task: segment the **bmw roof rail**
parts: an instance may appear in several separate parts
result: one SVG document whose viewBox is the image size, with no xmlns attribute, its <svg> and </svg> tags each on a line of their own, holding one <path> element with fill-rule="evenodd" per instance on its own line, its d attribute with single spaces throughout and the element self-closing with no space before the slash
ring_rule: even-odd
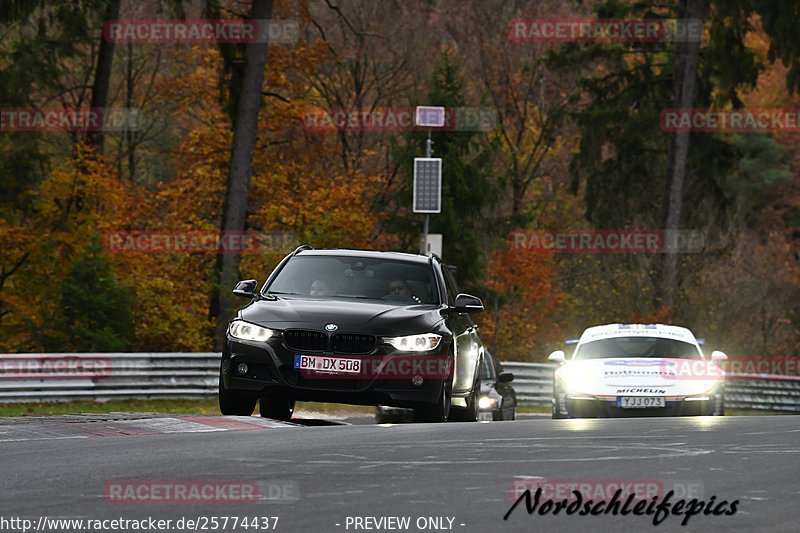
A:
<svg viewBox="0 0 800 533">
<path fill-rule="evenodd" d="M 290 256 L 293 256 L 302 251 L 306 250 L 310 250 L 314 249 L 313 246 L 307 244 L 303 244 L 299 246 L 292 252 L 291 252 Z"/>
</svg>

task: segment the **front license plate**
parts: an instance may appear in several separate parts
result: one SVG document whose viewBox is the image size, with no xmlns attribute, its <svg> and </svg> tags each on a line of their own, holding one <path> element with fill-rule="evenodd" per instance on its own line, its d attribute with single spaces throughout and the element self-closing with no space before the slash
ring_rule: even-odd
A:
<svg viewBox="0 0 800 533">
<path fill-rule="evenodd" d="M 333 373 L 358 374 L 361 370 L 361 360 L 335 357 L 302 355 L 296 354 L 294 357 L 294 369 L 318 372 Z"/>
<path fill-rule="evenodd" d="M 642 408 L 661 407 L 665 407 L 665 397 L 617 397 L 617 406 L 624 408 Z"/>
<path fill-rule="evenodd" d="M 479 421 L 492 421 L 493 419 L 493 413 L 491 412 L 480 412 L 479 415 Z"/>
</svg>

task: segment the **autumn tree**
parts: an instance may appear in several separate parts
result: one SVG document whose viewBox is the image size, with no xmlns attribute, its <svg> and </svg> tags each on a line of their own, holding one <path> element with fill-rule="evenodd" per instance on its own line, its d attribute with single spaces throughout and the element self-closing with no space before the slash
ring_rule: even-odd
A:
<svg viewBox="0 0 800 533">
<path fill-rule="evenodd" d="M 553 324 L 551 316 L 563 299 L 563 293 L 555 281 L 555 268 L 550 254 L 524 253 L 507 246 L 492 255 L 487 268 L 485 303 L 486 313 L 481 317 L 482 335 L 494 354 L 504 359 L 523 360 L 541 360 L 544 347 L 560 338 L 567 330 L 563 324 Z"/>
<path fill-rule="evenodd" d="M 84 352 L 120 352 L 129 350 L 133 334 L 133 321 L 131 299 L 127 287 L 116 278 L 100 241 L 90 242 L 72 262 L 67 275 L 56 292 L 56 305 L 52 310 L 53 316 L 44 316 L 47 327 L 41 329 L 40 345 L 43 350 L 49 352 L 61 352 L 66 345 L 72 350 Z"/>
<path fill-rule="evenodd" d="M 237 111 L 233 123 L 233 137 L 225 201 L 222 218 L 221 231 L 223 235 L 228 232 L 243 231 L 246 227 L 249 186 L 252 173 L 253 153 L 258 133 L 257 129 L 259 110 L 261 106 L 264 74 L 267 57 L 267 40 L 262 38 L 259 42 L 248 43 L 245 52 L 244 70 L 242 75 L 241 92 L 235 100 L 237 104 Z M 219 282 L 213 289 L 210 316 L 217 320 L 216 337 L 220 344 L 234 307 L 229 290 L 239 278 L 240 253 L 219 251 L 215 270 L 219 273 Z M 251 16 L 251 20 L 264 21 L 271 19 L 274 0 L 253 0 Z"/>
<path fill-rule="evenodd" d="M 560 1 L 524 2 L 494 0 L 468 5 L 458 2 L 442 2 L 440 10 L 453 16 L 443 16 L 444 25 L 458 47 L 469 72 L 473 73 L 482 96 L 481 104 L 494 113 L 495 123 L 490 135 L 499 180 L 508 190 L 509 213 L 507 230 L 523 226 L 535 218 L 528 193 L 536 179 L 550 179 L 567 150 L 564 133 L 564 111 L 574 87 L 569 73 L 554 74 L 547 63 L 550 44 L 516 41 L 508 34 L 511 20 L 548 18 L 575 14 L 570 5 Z"/>
</svg>

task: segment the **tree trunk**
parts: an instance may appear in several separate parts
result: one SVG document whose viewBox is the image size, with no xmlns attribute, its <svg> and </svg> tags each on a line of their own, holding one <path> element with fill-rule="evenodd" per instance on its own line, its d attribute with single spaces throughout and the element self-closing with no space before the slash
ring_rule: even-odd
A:
<svg viewBox="0 0 800 533">
<path fill-rule="evenodd" d="M 245 49 L 245 61 L 243 77 L 233 128 L 233 141 L 221 229 L 222 234 L 233 231 L 243 231 L 246 226 L 246 220 L 249 184 L 252 173 L 252 160 L 257 137 L 258 116 L 262 98 L 262 88 L 267 57 L 267 41 L 248 43 Z M 234 303 L 230 292 L 238 279 L 239 275 L 240 252 L 224 253 L 221 249 L 217 255 L 215 272 L 218 280 L 212 296 L 210 315 L 216 322 L 215 346 L 221 348 L 228 321 L 234 310 Z M 261 21 L 269 19 L 272 15 L 274 0 L 253 0 L 251 15 L 252 19 Z"/>
<path fill-rule="evenodd" d="M 134 101 L 133 95 L 135 90 L 133 54 L 133 45 L 129 43 L 127 47 L 126 89 L 126 107 L 128 111 L 133 107 Z M 128 153 L 128 170 L 129 180 L 134 184 L 136 177 L 136 140 L 134 131 L 129 127 L 125 133 L 126 145 Z"/>
<path fill-rule="evenodd" d="M 232 121 L 235 122 L 238 109 L 238 100 L 242 91 L 244 64 L 243 57 L 247 46 L 241 43 L 219 41 L 217 45 L 223 62 L 223 68 L 220 74 L 220 103 Z M 205 18 L 214 20 L 222 18 L 222 5 L 216 0 L 206 0 L 204 10 Z"/>
<path fill-rule="evenodd" d="M 97 62 L 90 106 L 92 110 L 104 110 L 108 104 L 108 97 L 115 45 L 114 41 L 107 41 L 104 32 L 101 36 Z M 95 147 L 99 153 L 103 152 L 104 135 L 101 127 L 96 131 L 87 131 L 87 142 Z M 103 22 L 119 19 L 120 0 L 109 0 Z"/>
<path fill-rule="evenodd" d="M 683 193 L 688 155 L 690 132 L 676 132 L 673 137 L 668 168 L 669 179 L 666 212 L 665 233 L 668 235 L 679 229 L 681 221 Z M 674 107 L 682 109 L 691 109 L 694 105 L 695 91 L 701 43 L 697 42 L 685 42 L 676 44 L 675 92 Z M 677 283 L 677 250 L 669 249 L 665 256 L 665 263 L 662 275 L 662 300 L 670 309 L 673 305 Z M 681 0 L 681 8 L 682 18 L 697 19 L 704 20 L 707 0 Z"/>
</svg>

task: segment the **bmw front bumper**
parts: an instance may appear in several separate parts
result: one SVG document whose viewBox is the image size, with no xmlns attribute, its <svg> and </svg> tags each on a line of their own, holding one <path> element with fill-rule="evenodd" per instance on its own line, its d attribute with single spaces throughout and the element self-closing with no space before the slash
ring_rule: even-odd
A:
<svg viewBox="0 0 800 533">
<path fill-rule="evenodd" d="M 398 407 L 412 408 L 437 402 L 442 389 L 449 381 L 446 376 L 430 377 L 417 384 L 412 382 L 411 376 L 384 375 L 366 376 L 329 375 L 316 378 L 305 375 L 294 368 L 294 356 L 296 352 L 277 341 L 268 343 L 247 343 L 228 336 L 222 359 L 221 372 L 223 384 L 227 389 L 252 392 L 262 394 L 277 391 L 295 400 L 368 405 L 382 404 Z M 436 353 L 410 356 L 404 353 L 388 353 L 380 346 L 371 355 L 311 354 L 346 358 L 359 357 L 388 362 L 392 360 L 413 357 L 425 358 L 434 355 L 441 357 L 449 352 L 449 344 L 443 342 Z M 240 363 L 247 364 L 247 372 L 243 374 L 237 370 Z"/>
</svg>

